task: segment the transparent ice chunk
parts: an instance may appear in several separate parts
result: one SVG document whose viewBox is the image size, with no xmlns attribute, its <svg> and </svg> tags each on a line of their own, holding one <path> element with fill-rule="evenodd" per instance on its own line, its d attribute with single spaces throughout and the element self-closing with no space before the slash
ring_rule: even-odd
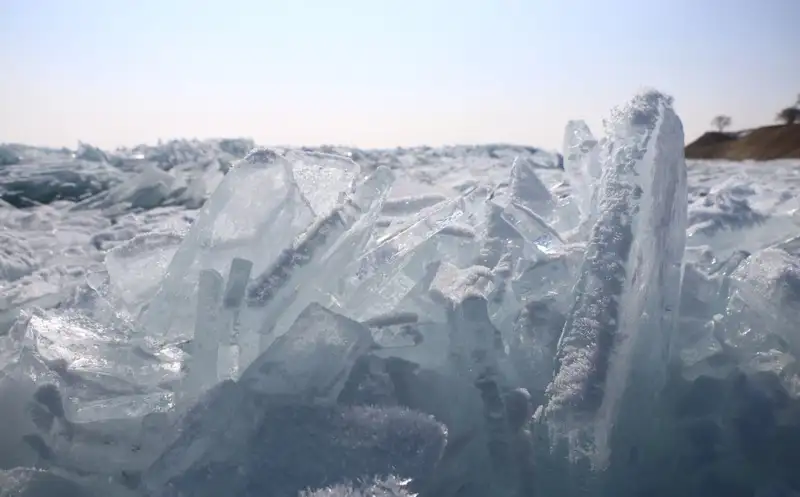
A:
<svg viewBox="0 0 800 497">
<path fill-rule="evenodd" d="M 176 233 L 149 233 L 139 235 L 107 252 L 105 259 L 105 266 L 109 280 L 109 291 L 118 310 L 126 310 L 132 315 L 136 315 L 141 309 L 155 294 L 171 260 L 184 238 Z"/>
<path fill-rule="evenodd" d="M 360 167 L 350 159 L 339 155 L 316 152 L 305 152 L 289 151 L 284 154 L 284 158 L 291 164 L 294 178 L 301 192 L 308 202 L 314 213 L 319 216 L 327 215 L 343 202 L 345 195 L 351 193 L 360 174 Z"/>
<path fill-rule="evenodd" d="M 199 277 L 199 282 L 197 292 L 197 308 L 194 337 L 191 344 L 187 366 L 186 379 L 183 393 L 194 397 L 218 381 L 218 359 L 221 342 L 222 323 L 220 318 L 223 293 L 223 280 L 221 275 L 213 270 L 201 270 Z"/>
<path fill-rule="evenodd" d="M 223 308 L 221 312 L 221 344 L 219 353 L 218 374 L 220 379 L 234 378 L 238 377 L 240 361 L 240 352 L 239 333 L 241 325 L 240 320 L 241 309 L 245 299 L 245 295 L 253 265 L 251 261 L 240 258 L 234 258 L 231 263 L 223 299 Z"/>
<path fill-rule="evenodd" d="M 370 331 L 364 325 L 332 312 L 318 304 L 312 303 L 300 315 L 287 333 L 280 337 L 243 372 L 239 382 L 250 390 L 265 394 L 306 399 L 335 399 L 355 362 L 360 356 L 375 347 Z"/>
<path fill-rule="evenodd" d="M 282 155 L 269 149 L 256 149 L 232 168 L 203 207 L 173 259 L 157 293 L 141 316 L 140 325 L 151 334 L 170 341 L 178 341 L 192 336 L 185 323 L 194 321 L 196 305 L 193 289 L 201 269 L 213 269 L 225 275 L 231 260 L 236 257 L 253 261 L 253 274 L 261 274 L 287 252 L 295 238 L 307 230 L 317 216 L 330 220 L 332 200 L 349 193 L 354 176 L 359 170 L 350 159 L 322 154 L 293 152 Z M 256 320 L 241 319 L 242 327 L 257 327 L 243 331 L 258 334 L 263 314 Z M 298 177 L 302 178 L 303 186 L 298 183 Z"/>
<path fill-rule="evenodd" d="M 593 153 L 598 143 L 585 121 L 568 121 L 565 130 L 565 134 L 563 143 L 564 171 L 572 188 L 573 195 L 576 199 L 582 218 L 586 218 L 591 214 L 594 192 L 601 175 L 600 165 Z"/>
<path fill-rule="evenodd" d="M 352 195 L 345 197 L 343 202 L 326 216 L 320 218 L 282 254 L 270 268 L 255 279 L 247 291 L 248 311 L 251 320 L 256 315 L 261 321 L 259 331 L 259 350 L 265 350 L 273 340 L 288 328 L 297 316 L 315 296 L 314 291 L 338 281 L 347 270 L 346 261 L 364 248 L 393 179 L 391 172 L 385 168 L 380 168 L 365 180 Z"/>
<path fill-rule="evenodd" d="M 414 286 L 416 281 L 404 275 L 404 270 L 411 263 L 415 256 L 430 263 L 438 258 L 435 241 L 431 242 L 432 237 L 460 218 L 464 214 L 471 196 L 475 193 L 475 189 L 470 189 L 465 194 L 424 210 L 400 229 L 379 240 L 376 245 L 358 261 L 360 268 L 356 271 L 357 277 L 344 290 L 344 295 L 337 295 L 337 299 L 348 314 L 357 319 L 364 319 L 389 311 L 403 299 Z M 417 264 L 421 269 L 426 264 Z"/>
<path fill-rule="evenodd" d="M 388 168 L 380 167 L 358 186 L 352 197 L 347 199 L 333 214 L 342 217 L 346 231 L 339 236 L 330 238 L 331 243 L 323 246 L 304 274 L 299 274 L 299 283 L 291 304 L 286 307 L 276 327 L 275 334 L 279 335 L 286 330 L 309 302 L 316 301 L 339 305 L 335 295 L 345 277 L 354 275 L 353 254 L 362 254 L 373 236 L 376 222 L 394 180 L 394 175 Z"/>
</svg>

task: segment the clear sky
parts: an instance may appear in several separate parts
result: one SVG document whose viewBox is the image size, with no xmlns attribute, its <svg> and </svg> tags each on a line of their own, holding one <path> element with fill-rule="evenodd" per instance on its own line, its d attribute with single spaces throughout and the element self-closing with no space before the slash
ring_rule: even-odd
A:
<svg viewBox="0 0 800 497">
<path fill-rule="evenodd" d="M 79 139 L 106 148 L 179 137 L 251 137 L 263 145 L 332 143 L 370 147 L 505 142 L 560 148 L 563 126 L 568 119 L 585 118 L 596 133 L 607 110 L 643 87 L 655 87 L 674 95 L 689 140 L 706 130 L 714 114 L 729 113 L 736 129 L 773 122 L 778 109 L 793 103 L 800 90 L 800 0 L 64 0 L 0 0 L 0 141 L 74 147 Z"/>
</svg>

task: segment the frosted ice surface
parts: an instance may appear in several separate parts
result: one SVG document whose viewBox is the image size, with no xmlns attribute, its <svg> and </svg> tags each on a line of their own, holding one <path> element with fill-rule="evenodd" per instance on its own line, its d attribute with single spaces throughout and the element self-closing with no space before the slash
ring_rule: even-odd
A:
<svg viewBox="0 0 800 497">
<path fill-rule="evenodd" d="M 336 399 L 356 359 L 375 346 L 370 330 L 362 324 L 332 312 L 318 304 L 311 304 L 303 311 L 289 330 L 280 337 L 243 372 L 240 381 L 247 389 L 266 394 L 307 399 Z"/>
<path fill-rule="evenodd" d="M 406 497 L 412 497 L 416 494 L 411 494 L 407 489 L 408 480 L 400 479 L 394 476 L 390 476 L 389 478 L 383 479 L 376 478 L 371 481 L 354 484 L 340 484 L 314 490 L 306 490 L 298 497 Z"/>
<path fill-rule="evenodd" d="M 178 439 L 143 476 L 143 487 L 154 497 L 174 497 L 185 495 L 196 497 L 217 497 L 221 495 L 294 497 L 303 489 L 353 481 L 372 475 L 395 474 L 403 478 L 423 478 L 430 473 L 440 456 L 446 440 L 446 429 L 429 416 L 398 408 L 376 408 L 278 402 L 272 397 L 259 395 L 232 382 L 224 382 L 207 393 L 183 421 Z"/>
<path fill-rule="evenodd" d="M 79 483 L 58 474 L 40 469 L 26 468 L 17 468 L 7 471 L 0 471 L 0 496 L 7 497 L 48 497 L 52 496 L 67 497 L 93 497 L 94 493 L 83 487 Z"/>
<path fill-rule="evenodd" d="M 344 483 L 385 475 L 414 460 L 428 445 L 396 443 L 394 418 L 427 419 L 425 440 L 439 445 L 441 425 L 409 411 L 355 408 L 353 404 L 410 404 L 445 421 L 456 435 L 437 481 L 444 495 L 508 495 L 478 487 L 516 465 L 509 457 L 511 423 L 518 443 L 526 442 L 526 430 L 507 413 L 509 391 L 525 386 L 534 402 L 546 402 L 535 424 L 538 463 L 563 464 L 564 475 L 537 467 L 536 481 L 599 482 L 575 494 L 634 495 L 620 484 L 650 478 L 666 431 L 672 445 L 685 439 L 653 425 L 669 352 L 678 367 L 666 401 L 726 390 L 735 399 L 741 383 L 752 383 L 782 409 L 773 414 L 782 429 L 794 430 L 792 406 L 800 396 L 797 371 L 798 265 L 796 170 L 777 173 L 788 185 L 756 184 L 764 165 L 743 163 L 691 167 L 692 189 L 686 192 L 680 125 L 665 97 L 648 92 L 613 114 L 603 138 L 596 140 L 583 122 L 568 123 L 564 144 L 564 171 L 546 170 L 537 153 L 522 147 L 485 147 L 376 151 L 324 148 L 364 160 L 364 172 L 348 158 L 321 153 L 259 149 L 230 166 L 229 159 L 190 141 L 99 156 L 87 147 L 87 162 L 58 159 L 34 168 L 29 150 L 12 146 L 22 164 L 3 166 L 0 176 L 0 308 L 0 468 L 41 465 L 135 486 L 141 471 L 148 496 L 295 495 L 306 486 L 326 492 L 384 491 Z M 753 417 L 748 404 L 713 406 L 714 427 L 740 429 L 717 415 Z M 547 451 L 549 443 L 610 471 L 592 473 Z M 5 332 L 22 305 L 62 306 L 61 310 L 32 312 Z M 747 429 L 758 435 L 772 429 L 771 417 Z M 682 250 L 688 192 L 688 251 Z M 399 479 L 427 472 L 412 469 L 399 471 Z M 681 277 L 681 253 L 692 263 Z M 78 287 L 85 279 L 97 294 Z M 680 309 L 679 333 L 671 332 Z M 220 185 L 204 205 L 206 192 Z"/>
<path fill-rule="evenodd" d="M 647 92 L 614 111 L 607 125 L 608 153 L 599 195 L 601 212 L 593 228 L 574 295 L 575 300 L 558 345 L 558 367 L 549 391 L 549 399 L 545 414 L 555 422 L 554 429 L 565 433 L 577 428 L 587 436 L 571 447 L 573 458 L 588 449 L 593 456 L 594 463 L 604 467 L 609 462 L 612 435 L 622 447 L 629 445 L 636 429 L 626 432 L 613 429 L 619 413 L 625 406 L 636 407 L 625 412 L 629 416 L 643 416 L 640 422 L 631 422 L 632 427 L 646 426 L 657 394 L 665 378 L 668 356 L 678 310 L 687 220 L 687 175 L 683 152 L 684 141 L 681 122 L 672 109 L 670 99 L 656 92 Z"/>
<path fill-rule="evenodd" d="M 797 215 L 797 199 L 791 199 L 784 212 L 771 212 L 767 209 L 762 210 L 756 205 L 751 205 L 751 199 L 755 195 L 751 177 L 736 175 L 706 190 L 706 194 L 695 199 L 691 204 L 687 237 L 687 246 L 709 246 L 718 257 L 726 257 L 737 249 L 753 252 L 783 241 L 790 234 L 796 233 L 800 227 L 800 219 Z"/>
<path fill-rule="evenodd" d="M 13 233 L 12 232 L 0 232 L 0 281 L 9 282 L 17 280 L 34 272 L 39 263 L 32 248 L 29 243 Z"/>
<path fill-rule="evenodd" d="M 731 278 L 735 291 L 729 307 L 727 340 L 751 353 L 763 351 L 776 344 L 774 339 L 780 336 L 794 354 L 800 354 L 800 337 L 797 333 L 797 323 L 800 316 L 800 259 L 780 249 L 766 249 L 750 256 L 732 273 Z"/>
</svg>

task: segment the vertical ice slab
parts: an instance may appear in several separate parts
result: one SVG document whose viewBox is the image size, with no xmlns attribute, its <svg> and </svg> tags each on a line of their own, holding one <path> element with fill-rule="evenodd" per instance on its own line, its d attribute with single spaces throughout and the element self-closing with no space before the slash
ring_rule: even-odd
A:
<svg viewBox="0 0 800 497">
<path fill-rule="evenodd" d="M 186 376 L 183 390 L 187 395 L 194 396 L 200 394 L 204 389 L 214 385 L 217 381 L 218 352 L 220 347 L 220 332 L 222 327 L 220 321 L 220 307 L 222 299 L 223 283 L 222 275 L 213 270 L 201 270 L 199 277 L 199 282 L 197 292 L 197 308 L 194 337 L 191 344 Z"/>
<path fill-rule="evenodd" d="M 677 318 L 687 222 L 687 175 L 683 151 L 684 141 L 681 121 L 674 112 L 669 98 L 654 90 L 639 95 L 613 112 L 607 123 L 602 182 L 598 194 L 600 212 L 591 232 L 579 279 L 574 290 L 574 301 L 557 348 L 557 366 L 554 379 L 548 389 L 548 404 L 543 412 L 552 433 L 567 437 L 570 454 L 575 458 L 588 454 L 595 467 L 605 467 L 626 459 L 652 428 L 657 397 L 665 378 L 671 339 Z"/>
<path fill-rule="evenodd" d="M 223 308 L 220 323 L 221 329 L 218 371 L 220 379 L 225 379 L 238 377 L 240 350 L 239 338 L 240 324 L 240 313 L 253 265 L 252 261 L 240 258 L 234 258 L 231 263 L 223 301 Z"/>
<path fill-rule="evenodd" d="M 592 201 L 601 173 L 600 165 L 595 148 L 599 144 L 584 121 L 569 121 L 566 126 L 563 145 L 564 171 L 572 189 L 572 196 L 577 199 L 577 205 L 583 219 L 587 218 L 592 208 Z"/>
<path fill-rule="evenodd" d="M 303 233 L 316 218 L 327 216 L 334 202 L 351 191 L 360 168 L 348 158 L 321 154 L 294 152 L 283 155 L 270 149 L 256 149 L 232 168 L 206 203 L 173 258 L 157 292 L 139 320 L 142 328 L 159 339 L 174 341 L 189 338 L 192 332 L 184 324 L 193 322 L 196 298 L 194 290 L 200 269 L 213 269 L 224 275 L 232 259 L 236 257 L 253 261 L 253 274 L 259 274 L 272 264 L 299 234 Z"/>
</svg>

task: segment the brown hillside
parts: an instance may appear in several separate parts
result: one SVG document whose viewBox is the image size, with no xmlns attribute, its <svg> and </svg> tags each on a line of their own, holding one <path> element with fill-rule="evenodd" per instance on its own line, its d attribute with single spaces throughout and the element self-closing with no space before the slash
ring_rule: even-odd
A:
<svg viewBox="0 0 800 497">
<path fill-rule="evenodd" d="M 767 160 L 789 158 L 800 158 L 800 124 L 761 127 L 740 134 L 732 133 L 708 132 L 687 146 L 685 150 L 686 157 L 690 159 L 760 160 Z"/>
</svg>

